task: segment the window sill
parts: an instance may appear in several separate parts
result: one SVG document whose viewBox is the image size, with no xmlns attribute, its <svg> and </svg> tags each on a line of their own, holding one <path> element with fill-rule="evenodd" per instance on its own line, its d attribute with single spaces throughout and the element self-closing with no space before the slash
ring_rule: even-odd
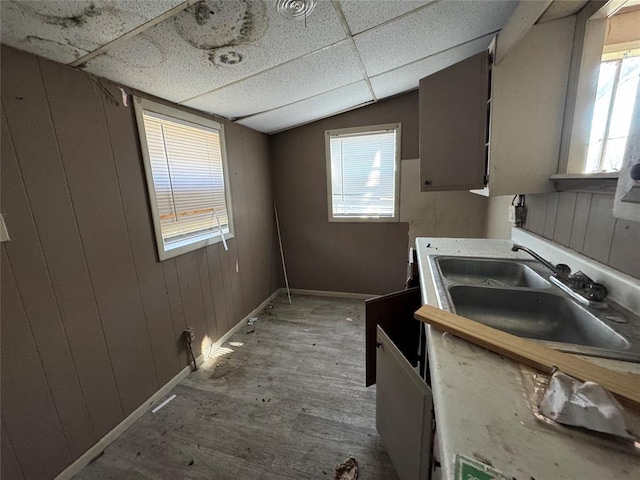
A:
<svg viewBox="0 0 640 480">
<path fill-rule="evenodd" d="M 615 195 L 619 173 L 614 171 L 613 173 L 574 174 L 555 174 L 550 176 L 550 180 L 554 183 L 555 190 L 561 192 L 592 193 Z"/>
</svg>

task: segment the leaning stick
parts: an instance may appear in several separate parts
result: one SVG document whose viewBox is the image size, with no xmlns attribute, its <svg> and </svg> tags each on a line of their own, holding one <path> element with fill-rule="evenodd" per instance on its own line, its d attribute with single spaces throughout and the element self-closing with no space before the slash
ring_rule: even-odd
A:
<svg viewBox="0 0 640 480">
<path fill-rule="evenodd" d="M 279 223 L 277 209 L 275 201 L 274 203 L 274 208 L 276 224 L 278 236 L 280 252 L 285 282 L 289 303 L 291 305 L 291 298 L 288 280 L 282 243 Z"/>
</svg>

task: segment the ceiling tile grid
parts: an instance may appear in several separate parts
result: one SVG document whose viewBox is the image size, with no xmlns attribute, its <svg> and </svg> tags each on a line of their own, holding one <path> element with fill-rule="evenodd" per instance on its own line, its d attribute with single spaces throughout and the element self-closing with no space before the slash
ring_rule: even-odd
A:
<svg viewBox="0 0 640 480">
<path fill-rule="evenodd" d="M 296 102 L 327 91 L 362 80 L 362 73 L 358 66 L 356 56 L 348 40 L 342 42 L 276 67 L 268 71 L 182 103 L 199 110 L 214 111 L 226 117 L 242 117 L 258 113 Z"/>
<path fill-rule="evenodd" d="M 275 132 L 333 115 L 373 100 L 365 81 L 361 81 L 354 84 L 343 87 L 281 108 L 242 119 L 238 123 L 263 132 Z"/>
<path fill-rule="evenodd" d="M 69 63 L 108 43 L 176 6 L 185 0 L 110 1 L 106 0 L 45 0 L 35 1 L 1 0 L 0 5 L 0 14 L 2 21 L 2 43 L 63 63 Z"/>
<path fill-rule="evenodd" d="M 494 35 L 488 35 L 472 41 L 452 48 L 429 57 L 370 78 L 370 80 L 375 93 L 378 98 L 383 98 L 418 88 L 419 80 L 483 51 L 487 49 Z"/>
<path fill-rule="evenodd" d="M 322 1 L 307 20 L 307 26 L 300 20 L 287 20 L 277 13 L 272 2 L 224 2 L 207 0 L 204 4 L 213 12 L 208 18 L 197 20 L 197 4 L 147 30 L 88 62 L 86 70 L 179 103 L 325 47 L 345 39 L 346 35 L 331 4 Z"/>
<path fill-rule="evenodd" d="M 511 14 L 518 0 L 318 0 L 317 6 L 306 19 L 288 19 L 277 13 L 275 0 L 48 0 L 42 1 L 2 0 L 2 42 L 57 61 L 74 64 L 91 73 L 163 98 L 214 114 L 234 119 L 265 132 L 272 132 L 325 117 L 358 105 L 414 89 L 421 78 L 475 54 L 487 46 L 493 33 L 499 31 Z"/>
<path fill-rule="evenodd" d="M 517 2 L 497 0 L 471 1 L 450 0 L 431 3 L 416 13 L 367 31 L 354 37 L 355 42 L 369 76 L 373 76 L 426 57 L 468 41 L 499 30 L 509 17 Z"/>
<path fill-rule="evenodd" d="M 340 4 L 352 34 L 354 35 L 398 17 L 423 6 L 435 0 L 380 0 L 376 1 L 358 0 L 340 0 Z"/>
</svg>

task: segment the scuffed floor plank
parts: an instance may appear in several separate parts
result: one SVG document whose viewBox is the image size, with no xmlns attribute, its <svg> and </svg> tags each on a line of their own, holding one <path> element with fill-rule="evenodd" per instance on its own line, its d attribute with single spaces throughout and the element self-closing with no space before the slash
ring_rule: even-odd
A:
<svg viewBox="0 0 640 480">
<path fill-rule="evenodd" d="M 364 302 L 357 300 L 301 296 L 294 296 L 290 306 L 284 296 L 279 296 L 254 325 L 244 327 L 216 352 L 214 357 L 172 390 L 176 398 L 156 414 L 147 413 L 105 450 L 104 454 L 82 471 L 76 479 L 177 479 L 290 480 L 333 478 L 334 467 L 351 455 L 358 460 L 361 478 L 372 480 L 393 480 L 397 477 L 375 429 L 375 387 L 364 388 Z"/>
</svg>

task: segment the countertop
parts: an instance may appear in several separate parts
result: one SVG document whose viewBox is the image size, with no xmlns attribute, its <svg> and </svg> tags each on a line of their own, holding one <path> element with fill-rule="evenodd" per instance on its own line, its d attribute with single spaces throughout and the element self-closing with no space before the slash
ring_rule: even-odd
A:
<svg viewBox="0 0 640 480">
<path fill-rule="evenodd" d="M 594 441 L 577 436 L 571 436 L 535 419 L 526 397 L 522 368 L 519 364 L 487 350 L 425 325 L 427 332 L 427 348 L 430 368 L 443 479 L 453 479 L 455 455 L 459 454 L 491 465 L 502 474 L 519 480 L 568 479 L 640 479 L 640 457 L 600 445 Z M 428 255 L 452 255 L 531 259 L 523 253 L 509 250 L 514 241 L 505 240 L 438 238 L 417 238 L 416 243 L 423 301 L 438 307 L 436 292 L 432 281 L 427 259 Z M 619 370 L 640 374 L 640 364 L 586 357 L 582 357 L 600 365 Z"/>
</svg>

